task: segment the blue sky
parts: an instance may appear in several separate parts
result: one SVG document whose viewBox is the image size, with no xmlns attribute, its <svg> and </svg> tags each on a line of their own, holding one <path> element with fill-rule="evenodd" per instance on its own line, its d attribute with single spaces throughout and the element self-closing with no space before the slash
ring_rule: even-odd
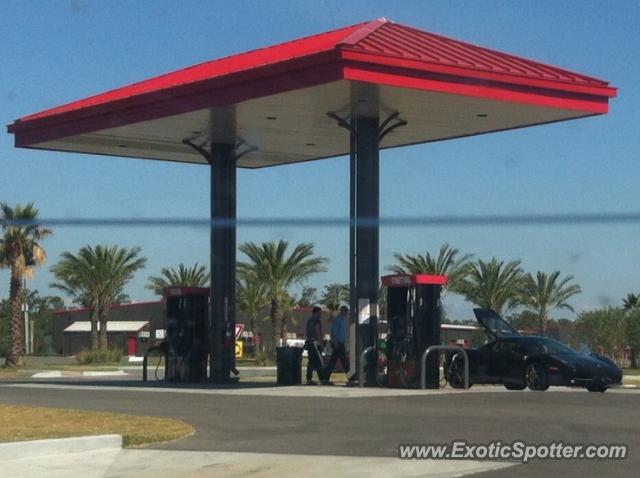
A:
<svg viewBox="0 0 640 478">
<path fill-rule="evenodd" d="M 401 23 L 607 79 L 620 90 L 607 116 L 382 152 L 381 161 L 381 215 L 385 217 L 433 215 L 592 213 L 640 211 L 638 187 L 640 177 L 638 112 L 640 108 L 640 2 L 545 1 L 531 2 L 489 1 L 235 1 L 4 1 L 0 2 L 0 121 L 4 126 L 25 115 L 192 64 L 383 16 Z M 44 217 L 66 218 L 209 217 L 209 172 L 204 166 L 15 149 L 4 127 L 0 131 L 0 200 L 12 204 L 34 201 Z M 556 270 L 573 275 L 585 292 L 571 301 L 578 311 L 618 303 L 628 292 L 640 292 L 639 223 L 602 226 L 530 226 L 383 227 L 381 231 L 381 274 L 395 252 L 412 253 L 436 252 L 443 241 L 481 258 L 520 259 L 526 272 Z M 238 216 L 245 218 L 284 217 L 348 217 L 348 159 L 336 159 L 255 171 L 238 172 Z M 52 279 L 48 269 L 63 251 L 77 251 L 82 245 L 103 243 L 142 247 L 149 262 L 126 289 L 133 300 L 154 299 L 144 287 L 147 277 L 165 266 L 208 261 L 209 231 L 197 228 L 87 227 L 58 227 L 45 244 L 49 256 L 46 266 L 38 270 L 28 286 L 46 292 Z M 333 226 L 320 228 L 299 227 L 239 228 L 238 241 L 290 240 L 315 242 L 318 253 L 330 259 L 329 272 L 314 277 L 310 285 L 320 288 L 329 282 L 348 282 L 348 229 Z M 446 303 L 450 318 L 469 318 L 471 305 L 450 295 Z M 0 271 L 0 298 L 8 295 L 8 271 Z"/>
</svg>

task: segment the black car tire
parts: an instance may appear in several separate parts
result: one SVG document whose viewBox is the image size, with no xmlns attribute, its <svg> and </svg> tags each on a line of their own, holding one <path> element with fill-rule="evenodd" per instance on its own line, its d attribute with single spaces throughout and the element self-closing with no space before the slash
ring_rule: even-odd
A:
<svg viewBox="0 0 640 478">
<path fill-rule="evenodd" d="M 607 389 L 607 387 L 603 385 L 587 385 L 586 388 L 589 392 L 600 392 L 602 393 L 606 391 Z"/>
<path fill-rule="evenodd" d="M 514 390 L 518 391 L 523 390 L 526 388 L 526 384 L 522 383 L 523 384 L 508 383 L 504 383 L 505 388 L 509 390 Z"/>
<path fill-rule="evenodd" d="M 546 391 L 549 387 L 546 368 L 540 361 L 532 361 L 526 365 L 524 373 L 524 382 L 529 389 L 533 391 Z"/>
<path fill-rule="evenodd" d="M 455 358 L 450 364 L 448 368 L 447 380 L 452 388 L 460 389 L 464 388 L 464 365 L 461 359 L 456 360 Z M 469 382 L 469 389 L 473 385 Z"/>
</svg>

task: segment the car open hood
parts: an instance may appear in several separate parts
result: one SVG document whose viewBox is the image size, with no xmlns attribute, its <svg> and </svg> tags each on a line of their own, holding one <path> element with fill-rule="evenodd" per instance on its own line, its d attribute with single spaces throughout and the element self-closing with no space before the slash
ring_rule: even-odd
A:
<svg viewBox="0 0 640 478">
<path fill-rule="evenodd" d="M 497 339 L 500 338 L 518 336 L 522 335 L 504 319 L 491 309 L 474 308 L 474 313 L 479 324 L 484 328 L 487 333 Z"/>
</svg>

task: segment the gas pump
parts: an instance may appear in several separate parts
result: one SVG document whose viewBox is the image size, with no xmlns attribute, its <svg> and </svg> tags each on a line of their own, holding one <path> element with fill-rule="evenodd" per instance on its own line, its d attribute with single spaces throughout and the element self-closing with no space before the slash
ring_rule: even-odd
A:
<svg viewBox="0 0 640 478">
<path fill-rule="evenodd" d="M 207 376 L 207 361 L 209 350 L 208 327 L 209 303 L 210 288 L 167 287 L 163 291 L 166 307 L 166 338 L 162 345 L 165 353 L 165 380 L 177 382 L 197 382 L 204 381 Z"/>
<path fill-rule="evenodd" d="M 388 330 L 386 350 L 387 354 L 387 386 L 398 388 L 418 388 L 420 383 L 420 357 L 430 345 L 440 345 L 441 303 L 440 296 L 442 287 L 447 284 L 447 277 L 439 275 L 398 275 L 382 276 L 382 282 L 387 288 L 387 310 Z M 437 354 L 430 354 L 426 363 L 426 388 L 439 388 L 439 364 Z"/>
</svg>

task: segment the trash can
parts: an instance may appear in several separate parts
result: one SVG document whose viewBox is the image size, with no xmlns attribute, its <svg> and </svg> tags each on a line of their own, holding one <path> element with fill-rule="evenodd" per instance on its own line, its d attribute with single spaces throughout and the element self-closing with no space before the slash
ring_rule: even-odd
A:
<svg viewBox="0 0 640 478">
<path fill-rule="evenodd" d="M 303 349 L 300 347 L 277 347 L 276 350 L 277 374 L 277 385 L 300 385 L 302 376 L 302 357 Z"/>
</svg>

